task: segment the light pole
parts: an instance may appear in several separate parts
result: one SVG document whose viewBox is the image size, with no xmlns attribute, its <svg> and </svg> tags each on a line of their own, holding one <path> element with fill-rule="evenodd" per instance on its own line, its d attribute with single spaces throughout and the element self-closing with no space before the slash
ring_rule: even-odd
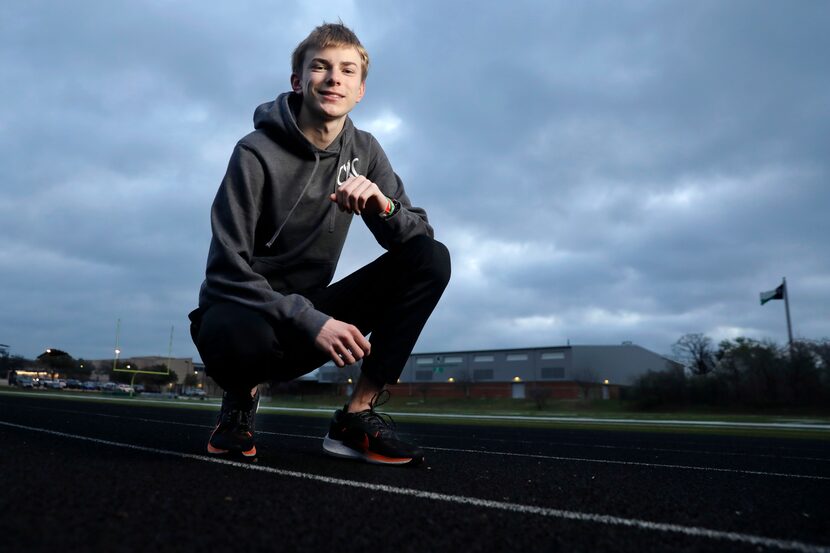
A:
<svg viewBox="0 0 830 553">
<path fill-rule="evenodd" d="M 136 371 L 137 372 L 133 372 L 133 374 L 131 378 L 130 387 L 130 397 L 134 397 L 134 382 L 138 372 Z M 131 365 L 127 363 L 126 368 L 127 370 L 131 370 Z"/>
<path fill-rule="evenodd" d="M 115 346 L 114 350 L 115 356 L 113 363 L 113 371 L 115 371 L 117 367 L 117 362 L 121 351 L 119 348 L 120 323 L 120 317 L 117 321 L 116 326 Z"/>
</svg>

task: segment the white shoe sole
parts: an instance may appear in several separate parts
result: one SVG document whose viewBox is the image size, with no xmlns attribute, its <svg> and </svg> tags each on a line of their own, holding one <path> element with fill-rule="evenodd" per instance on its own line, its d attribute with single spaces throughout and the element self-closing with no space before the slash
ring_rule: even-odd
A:
<svg viewBox="0 0 830 553">
<path fill-rule="evenodd" d="M 396 459 L 358 451 L 347 446 L 341 441 L 330 438 L 328 434 L 324 437 L 323 444 L 323 450 L 329 455 L 340 458 L 359 459 L 372 464 L 389 465 L 404 465 L 412 462 L 413 458 L 406 458 Z"/>
</svg>

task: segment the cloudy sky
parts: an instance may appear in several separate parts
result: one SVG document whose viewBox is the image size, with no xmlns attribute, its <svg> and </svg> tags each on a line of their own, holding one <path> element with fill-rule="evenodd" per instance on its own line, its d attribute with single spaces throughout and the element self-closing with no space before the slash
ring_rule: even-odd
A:
<svg viewBox="0 0 830 553">
<path fill-rule="evenodd" d="M 291 50 L 315 25 L 340 18 L 356 31 L 373 58 L 365 98 L 352 114 L 356 125 L 377 135 L 416 205 L 424 207 L 453 256 L 453 279 L 415 351 L 633 342 L 665 354 L 683 333 L 702 332 L 719 339 L 741 336 L 786 341 L 784 302 L 759 305 L 758 294 L 788 280 L 795 335 L 810 339 L 830 336 L 830 3 L 806 1 L 456 2 L 242 2 L 48 2 L 32 0 L 0 6 L 0 339 L 15 355 L 35 356 L 49 346 L 64 349 L 76 357 L 111 357 L 119 318 L 122 355 L 167 355 L 170 327 L 174 327 L 172 355 L 199 357 L 188 336 L 186 315 L 196 304 L 209 241 L 209 208 L 235 142 L 252 129 L 253 108 L 288 88 Z M 360 222 L 355 221 L 337 277 L 368 262 L 382 252 Z"/>
</svg>

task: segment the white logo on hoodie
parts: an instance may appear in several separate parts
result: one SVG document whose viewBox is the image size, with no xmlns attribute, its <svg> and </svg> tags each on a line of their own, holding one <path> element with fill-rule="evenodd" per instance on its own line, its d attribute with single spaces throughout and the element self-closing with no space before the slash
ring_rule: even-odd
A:
<svg viewBox="0 0 830 553">
<path fill-rule="evenodd" d="M 359 176 L 357 169 L 357 164 L 360 159 L 356 157 L 350 162 L 348 161 L 341 166 L 338 171 L 337 178 L 337 183 L 340 187 L 348 178 L 353 177 Z M 341 175 L 345 175 L 345 177 L 341 179 Z"/>
</svg>

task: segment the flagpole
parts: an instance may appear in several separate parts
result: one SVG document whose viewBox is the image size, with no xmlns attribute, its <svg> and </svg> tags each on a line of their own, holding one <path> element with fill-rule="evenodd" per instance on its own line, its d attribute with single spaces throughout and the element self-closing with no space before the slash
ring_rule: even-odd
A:
<svg viewBox="0 0 830 553">
<path fill-rule="evenodd" d="M 786 282 L 786 277 L 783 277 L 783 286 L 786 316 L 787 320 L 787 324 L 789 343 L 790 353 L 792 359 L 793 353 L 793 339 L 791 322 L 789 305 L 788 292 L 788 288 Z"/>
</svg>

